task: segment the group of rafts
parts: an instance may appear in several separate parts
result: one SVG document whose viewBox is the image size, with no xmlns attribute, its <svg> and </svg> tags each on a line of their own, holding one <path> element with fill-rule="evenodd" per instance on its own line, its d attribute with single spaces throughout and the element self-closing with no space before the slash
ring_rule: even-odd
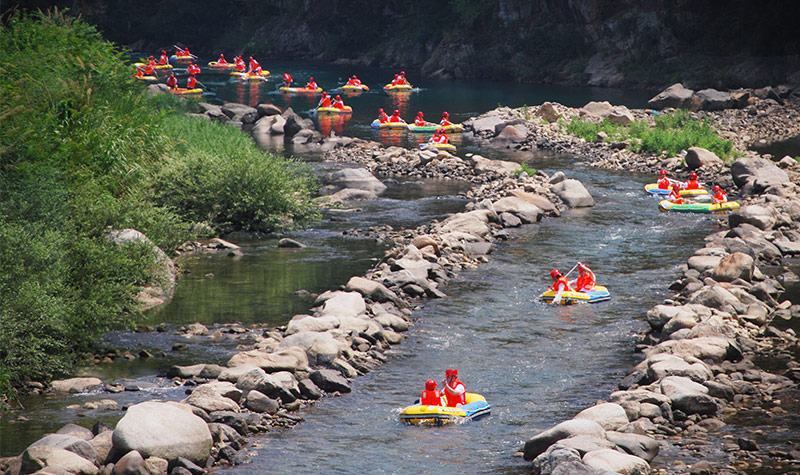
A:
<svg viewBox="0 0 800 475">
<path fill-rule="evenodd" d="M 719 185 L 714 185 L 710 193 L 698 180 L 697 172 L 691 172 L 688 180 L 684 182 L 668 178 L 666 170 L 661 169 L 659 173 L 658 182 L 645 185 L 645 190 L 649 195 L 667 198 L 659 201 L 659 211 L 666 212 L 670 211 L 698 213 L 719 213 L 736 210 L 740 207 L 740 203 L 733 201 L 728 201 L 727 196 Z"/>
</svg>

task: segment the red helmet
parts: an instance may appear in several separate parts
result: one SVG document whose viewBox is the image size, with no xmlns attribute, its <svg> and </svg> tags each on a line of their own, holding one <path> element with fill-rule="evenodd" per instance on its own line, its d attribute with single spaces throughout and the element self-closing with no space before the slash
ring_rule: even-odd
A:
<svg viewBox="0 0 800 475">
<path fill-rule="evenodd" d="M 458 376 L 458 370 L 454 369 L 447 369 L 445 373 L 445 375 L 446 377 L 451 376 Z"/>
<path fill-rule="evenodd" d="M 399 110 L 395 109 L 393 113 L 395 115 L 399 115 Z"/>
<path fill-rule="evenodd" d="M 720 191 L 721 189 L 722 188 L 718 185 L 714 185 L 713 187 L 713 191 Z"/>
<path fill-rule="evenodd" d="M 151 55 L 148 59 L 152 59 L 150 60 L 154 59 L 154 56 Z"/>
<path fill-rule="evenodd" d="M 220 57 L 224 57 L 224 54 L 220 54 Z"/>
<path fill-rule="evenodd" d="M 681 187 L 680 186 L 678 183 L 674 183 L 672 187 L 674 191 L 675 190 L 680 190 Z"/>
<path fill-rule="evenodd" d="M 405 76 L 405 71 L 401 71 L 400 74 L 401 76 Z"/>
<path fill-rule="evenodd" d="M 550 271 L 551 278 L 556 279 L 561 275 L 560 271 L 558 269 L 554 269 Z"/>
<path fill-rule="evenodd" d="M 357 76 L 355 75 L 353 75 L 353 79 L 357 79 Z"/>
<path fill-rule="evenodd" d="M 449 115 L 450 114 L 446 111 L 444 111 L 442 115 L 445 117 L 448 117 Z"/>
<path fill-rule="evenodd" d="M 334 98 L 337 100 L 341 100 L 341 99 L 340 95 L 338 95 Z"/>
<path fill-rule="evenodd" d="M 385 112 L 383 108 L 379 108 L 378 111 L 379 113 L 383 113 Z"/>
<path fill-rule="evenodd" d="M 437 385 L 437 383 L 434 379 L 431 379 L 427 380 L 425 385 L 426 389 L 427 390 L 431 391 L 436 389 Z"/>
<path fill-rule="evenodd" d="M 162 50 L 162 54 L 165 54 L 167 52 L 164 50 Z"/>
<path fill-rule="evenodd" d="M 659 172 L 659 175 L 662 176 L 666 176 L 667 173 L 665 169 L 661 169 Z"/>
<path fill-rule="evenodd" d="M 424 115 L 422 111 L 418 111 L 418 114 L 417 115 L 421 117 L 425 116 Z"/>
<path fill-rule="evenodd" d="M 253 60 L 253 57 L 251 56 L 250 55 L 249 60 Z"/>
<path fill-rule="evenodd" d="M 690 175 L 690 179 L 697 179 L 698 177 L 697 173 L 695 172 L 691 172 Z"/>
<path fill-rule="evenodd" d="M 588 267 L 584 264 L 579 262 L 578 265 L 578 269 L 582 271 L 584 270 L 588 270 Z"/>
<path fill-rule="evenodd" d="M 311 77 L 310 76 L 309 81 L 314 81 L 314 79 L 315 78 Z"/>
</svg>

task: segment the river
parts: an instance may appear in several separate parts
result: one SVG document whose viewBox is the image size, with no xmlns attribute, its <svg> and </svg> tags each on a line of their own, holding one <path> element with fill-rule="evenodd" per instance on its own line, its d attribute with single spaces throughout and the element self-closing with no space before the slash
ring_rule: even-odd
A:
<svg viewBox="0 0 800 475">
<path fill-rule="evenodd" d="M 527 471 L 528 464 L 511 456 L 528 437 L 606 396 L 641 356 L 633 352 L 635 333 L 644 330 L 641 315 L 668 295 L 667 284 L 678 274 L 678 267 L 714 228 L 714 219 L 705 216 L 661 214 L 641 189 L 652 177 L 588 168 L 572 157 L 533 153 L 513 157 L 550 173 L 560 170 L 586 184 L 597 205 L 509 232 L 511 240 L 498 246 L 487 265 L 462 273 L 442 289 L 449 297 L 425 302 L 405 342 L 391 351 L 387 365 L 353 381 L 353 394 L 324 400 L 301 413 L 306 421 L 291 430 L 273 432 L 251 439 L 261 445 L 253 464 L 229 470 L 234 473 L 271 472 L 407 473 L 437 471 L 514 473 Z M 220 255 L 191 257 L 182 262 L 185 274 L 171 303 L 148 314 L 148 323 L 184 324 L 199 321 L 209 324 L 230 322 L 282 324 L 310 307 L 310 301 L 294 294 L 299 289 L 317 292 L 335 288 L 371 267 L 386 247 L 373 241 L 342 236 L 343 229 L 376 225 L 415 226 L 463 209 L 466 200 L 457 195 L 468 188 L 458 182 L 395 179 L 380 200 L 358 204 L 361 213 L 332 213 L 308 230 L 286 234 L 307 244 L 307 249 L 276 249 L 276 240 L 237 240 L 244 250 L 238 259 Z M 409 121 L 418 109 L 435 121 L 446 107 L 455 122 L 504 104 L 514 107 L 550 100 L 577 107 L 593 99 L 640 108 L 652 94 L 640 91 L 532 86 L 461 81 L 413 81 L 420 89 L 401 100 L 379 91 L 393 71 L 290 63 L 265 66 L 277 76 L 286 70 L 303 82 L 312 73 L 326 89 L 355 73 L 374 91 L 345 100 L 356 110 L 349 121 L 330 125 L 337 133 L 381 140 L 388 144 L 414 146 L 414 138 L 378 135 L 368 127 L 378 107 L 401 109 Z M 40 436 L 70 421 L 90 426 L 97 418 L 112 423 L 122 414 L 118 411 L 64 410 L 65 405 L 109 397 L 124 406 L 158 395 L 167 399 L 182 399 L 183 391 L 161 376 L 171 364 L 223 361 L 235 351 L 235 342 L 225 340 L 216 345 L 189 345 L 188 351 L 171 351 L 178 338 L 173 333 L 114 332 L 106 338 L 111 344 L 148 350 L 163 357 L 116 362 L 85 369 L 81 373 L 124 382 L 137 392 L 25 398 L 24 421 L 15 414 L 0 421 L 0 456 L 15 455 Z M 417 398 L 426 378 L 440 379 L 449 367 L 457 368 L 469 391 L 483 393 L 494 408 L 490 417 L 460 426 L 435 428 L 405 427 L 396 420 L 400 409 Z M 577 260 L 587 263 L 613 294 L 612 300 L 594 305 L 551 307 L 537 302 L 535 297 L 549 285 L 549 269 L 569 270 Z M 204 72 L 200 80 L 213 91 L 207 101 L 270 102 L 304 112 L 315 104 L 310 100 L 275 93 L 275 82 L 243 84 Z"/>
</svg>

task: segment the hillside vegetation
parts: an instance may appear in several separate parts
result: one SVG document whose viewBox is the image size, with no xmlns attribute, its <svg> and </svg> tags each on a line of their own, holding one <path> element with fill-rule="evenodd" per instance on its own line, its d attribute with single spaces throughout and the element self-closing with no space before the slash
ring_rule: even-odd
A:
<svg viewBox="0 0 800 475">
<path fill-rule="evenodd" d="M 154 281 L 153 249 L 147 244 L 118 246 L 107 240 L 108 229 L 137 228 L 167 253 L 192 236 L 198 222 L 215 233 L 236 230 L 268 232 L 282 226 L 300 225 L 316 216 L 310 200 L 314 182 L 306 169 L 292 161 L 259 151 L 248 137 L 233 128 L 186 117 L 183 110 L 191 104 L 168 97 L 145 97 L 122 58 L 121 51 L 101 37 L 92 25 L 57 12 L 41 14 L 15 14 L 5 19 L 0 34 L 0 120 L 0 301 L 0 393 L 7 393 L 28 379 L 44 381 L 63 373 L 93 348 L 97 338 L 109 329 L 131 324 L 139 314 L 134 296 L 140 287 Z"/>
</svg>

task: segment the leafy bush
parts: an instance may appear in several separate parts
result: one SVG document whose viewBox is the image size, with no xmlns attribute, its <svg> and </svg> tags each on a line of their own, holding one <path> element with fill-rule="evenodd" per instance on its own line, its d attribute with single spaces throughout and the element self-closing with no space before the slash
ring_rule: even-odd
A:
<svg viewBox="0 0 800 475">
<path fill-rule="evenodd" d="M 168 96 L 152 98 L 142 94 L 121 54 L 112 44 L 105 42 L 91 26 L 55 11 L 35 14 L 13 13 L 0 30 L 0 95 L 3 125 L 0 129 L 0 285 L 0 393 L 7 393 L 28 379 L 45 381 L 66 371 L 91 349 L 103 331 L 130 324 L 139 314 L 134 296 L 140 287 L 157 280 L 152 248 L 146 244 L 118 246 L 105 239 L 108 229 L 136 228 L 167 252 L 192 236 L 193 222 L 210 220 L 221 229 L 272 229 L 285 223 L 284 215 L 301 222 L 315 216 L 309 200 L 311 181 L 307 173 L 298 173 L 298 165 L 261 152 L 239 131 L 179 115 L 191 105 Z M 194 180 L 195 187 L 183 185 Z"/>
<path fill-rule="evenodd" d="M 566 126 L 567 132 L 583 138 L 588 141 L 596 141 L 597 133 L 604 132 L 613 140 L 632 140 L 631 149 L 638 152 L 657 155 L 663 153 L 670 155 L 675 155 L 691 147 L 701 147 L 713 152 L 722 159 L 729 159 L 735 155 L 732 142 L 719 137 L 713 129 L 708 119 L 700 120 L 692 118 L 688 111 L 678 110 L 669 114 L 656 115 L 654 128 L 643 121 L 634 121 L 628 127 L 610 123 L 607 119 L 599 123 L 586 121 L 576 117 Z"/>
</svg>

